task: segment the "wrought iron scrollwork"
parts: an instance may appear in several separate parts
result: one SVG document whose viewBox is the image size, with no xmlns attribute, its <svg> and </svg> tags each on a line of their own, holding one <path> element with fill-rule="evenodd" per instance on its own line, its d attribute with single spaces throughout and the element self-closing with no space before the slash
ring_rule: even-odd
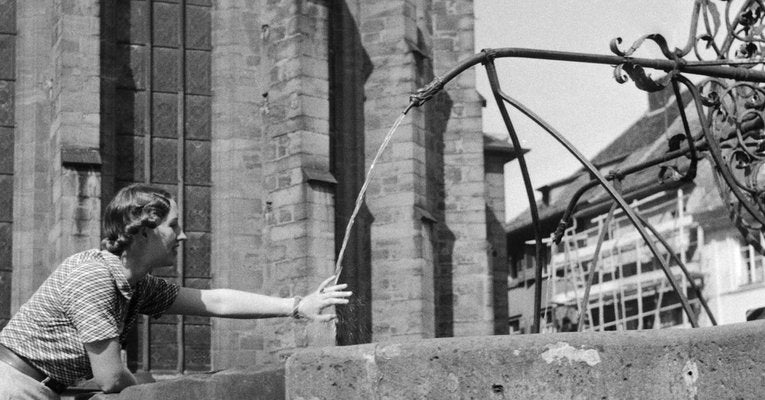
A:
<svg viewBox="0 0 765 400">
<path fill-rule="evenodd" d="M 720 194 L 733 222 L 748 242 L 763 253 L 760 235 L 765 224 L 765 133 L 763 129 L 765 118 L 765 87 L 745 82 L 728 82 L 710 79 L 699 85 L 709 116 L 709 130 L 713 139 L 708 142 L 714 151 L 720 153 L 721 161 L 715 168 L 715 178 Z"/>
<path fill-rule="evenodd" d="M 765 225 L 765 162 L 765 88 L 762 83 L 711 78 L 696 85 L 685 84 L 694 94 L 694 101 L 699 104 L 699 118 L 705 120 L 702 132 L 696 134 L 692 142 L 693 146 L 704 145 L 710 152 L 709 157 L 714 163 L 715 181 L 732 220 L 748 242 L 762 252 L 761 233 Z M 614 54 L 627 58 L 626 62 L 616 65 L 613 72 L 617 82 L 624 83 L 630 78 L 639 89 L 651 92 L 661 90 L 677 77 L 680 66 L 688 63 L 682 58 L 691 54 L 704 65 L 726 65 L 731 68 L 763 70 L 763 60 L 765 3 L 761 0 L 748 0 L 741 2 L 737 11 L 733 14 L 734 1 L 695 0 L 689 37 L 685 47 L 670 51 L 665 39 L 659 34 L 646 35 L 638 39 L 626 50 L 620 50 L 621 38 L 612 39 L 610 47 Z M 653 79 L 638 65 L 628 61 L 647 41 L 655 43 L 665 57 L 676 62 L 678 66 L 659 79 Z M 724 7 L 724 13 L 719 12 L 718 3 Z"/>
</svg>

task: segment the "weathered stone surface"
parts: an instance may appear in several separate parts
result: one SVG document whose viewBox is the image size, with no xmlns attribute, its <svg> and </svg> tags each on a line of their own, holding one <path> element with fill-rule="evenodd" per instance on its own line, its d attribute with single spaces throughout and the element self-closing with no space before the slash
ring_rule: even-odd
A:
<svg viewBox="0 0 765 400">
<path fill-rule="evenodd" d="M 752 399 L 765 397 L 762 366 L 765 361 L 765 344 L 761 339 L 765 321 L 709 328 L 595 333 L 569 333 L 538 335 L 471 337 L 303 350 L 292 355 L 286 365 L 287 398 L 294 400 L 319 399 L 499 399 L 512 398 L 527 399 L 704 399 L 741 398 Z"/>
<path fill-rule="evenodd" d="M 188 93 L 199 95 L 188 99 L 203 101 L 212 90 L 212 115 L 200 115 L 200 119 L 211 123 L 211 175 L 198 177 L 212 181 L 212 214 L 209 219 L 215 222 L 211 243 L 212 259 L 211 271 L 217 286 L 236 287 L 284 297 L 307 293 L 332 272 L 334 245 L 324 241 L 326 233 L 333 231 L 332 196 L 322 196 L 321 190 L 309 184 L 303 174 L 303 167 L 328 171 L 329 156 L 327 58 L 327 4 L 302 1 L 297 2 L 279 0 L 269 3 L 268 11 L 253 3 L 221 2 L 212 12 L 212 52 L 197 50 L 187 52 L 187 78 L 197 86 L 189 86 Z M 334 334 L 306 335 L 302 326 L 285 319 L 261 321 L 213 321 L 213 366 L 222 367 L 257 362 L 262 365 L 279 363 L 285 352 L 311 344 L 326 345 L 333 340 Z M 247 340 L 224 340 L 238 334 Z M 187 146 L 187 156 L 194 153 Z M 199 43 L 203 50 L 208 44 Z"/>
</svg>

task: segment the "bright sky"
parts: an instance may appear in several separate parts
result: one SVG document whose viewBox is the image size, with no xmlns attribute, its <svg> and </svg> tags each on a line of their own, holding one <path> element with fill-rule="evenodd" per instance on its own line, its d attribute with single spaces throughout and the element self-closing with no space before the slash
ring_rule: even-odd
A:
<svg viewBox="0 0 765 400">
<path fill-rule="evenodd" d="M 693 1 L 668 0 L 595 0 L 521 1 L 475 0 L 476 32 L 476 51 L 485 48 L 518 47 L 611 55 L 609 44 L 614 37 L 623 37 L 622 49 L 626 49 L 643 34 L 660 33 L 665 36 L 671 48 L 684 46 L 688 37 Z M 559 131 L 589 159 L 594 156 L 647 110 L 647 94 L 637 89 L 631 81 L 621 85 L 614 80 L 611 66 L 540 60 L 501 59 L 496 61 L 501 86 L 507 94 L 523 103 Z M 534 188 L 566 177 L 581 167 L 575 158 L 545 132 L 519 113 L 511 109 L 511 118 L 524 147 L 531 150 L 526 156 Z M 517 160 L 506 165 L 506 218 L 511 219 L 529 207 Z M 507 132 L 492 96 L 484 69 L 479 66 L 476 72 L 478 90 L 488 100 L 484 112 L 484 131 L 508 139 Z M 651 43 L 645 43 L 635 55 L 639 57 L 662 57 Z"/>
</svg>

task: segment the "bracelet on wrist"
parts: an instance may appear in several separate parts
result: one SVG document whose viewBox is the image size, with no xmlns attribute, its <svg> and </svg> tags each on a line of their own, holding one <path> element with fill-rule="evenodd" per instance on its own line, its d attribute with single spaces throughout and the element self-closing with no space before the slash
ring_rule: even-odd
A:
<svg viewBox="0 0 765 400">
<path fill-rule="evenodd" d="M 291 311 L 290 316 L 295 319 L 300 319 L 302 318 L 299 313 L 299 306 L 302 300 L 302 296 L 295 296 L 293 306 Z"/>
</svg>

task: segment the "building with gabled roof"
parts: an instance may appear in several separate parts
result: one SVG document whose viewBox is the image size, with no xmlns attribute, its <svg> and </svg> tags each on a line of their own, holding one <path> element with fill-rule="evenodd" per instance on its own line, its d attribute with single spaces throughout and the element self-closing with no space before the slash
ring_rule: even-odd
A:
<svg viewBox="0 0 765 400">
<path fill-rule="evenodd" d="M 606 223 L 612 200 L 599 185 L 582 194 L 559 244 L 553 243 L 552 236 L 572 199 L 592 178 L 586 170 L 582 169 L 569 176 L 538 188 L 541 199 L 539 206 L 540 223 L 545 240 L 544 255 L 547 266 L 543 271 L 542 294 L 542 332 L 577 330 L 580 313 L 584 313 L 584 330 L 617 330 L 691 326 L 660 265 L 623 212 L 617 208 L 610 223 Z M 681 178 L 692 168 L 688 158 L 682 157 L 625 176 L 618 186 L 628 203 L 660 232 L 689 270 L 689 280 L 672 261 L 671 272 L 681 283 L 701 326 L 711 324 L 690 284 L 690 278 L 699 287 L 718 323 L 733 323 L 755 318 L 765 303 L 765 281 L 763 259 L 753 246 L 746 243 L 730 219 L 716 187 L 710 161 L 701 158 L 693 180 L 687 181 Z M 633 166 L 661 157 L 685 134 L 678 107 L 671 89 L 649 94 L 649 110 L 590 161 L 605 175 L 617 174 Z M 511 331 L 528 332 L 532 322 L 535 256 L 535 242 L 531 215 L 526 211 L 506 224 L 509 259 L 508 319 Z M 695 135 L 702 129 L 692 104 L 685 109 L 691 133 Z M 596 265 L 587 308 L 581 307 L 589 272 Z M 594 257 L 601 228 L 606 230 L 598 258 Z M 659 245 L 665 258 L 669 253 Z"/>
</svg>

